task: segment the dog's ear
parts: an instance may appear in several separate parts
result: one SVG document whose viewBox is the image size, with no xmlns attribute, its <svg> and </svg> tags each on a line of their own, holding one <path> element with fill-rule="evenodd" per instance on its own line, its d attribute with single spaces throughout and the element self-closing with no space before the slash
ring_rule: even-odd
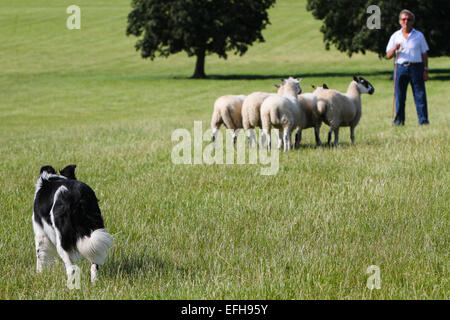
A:
<svg viewBox="0 0 450 320">
<path fill-rule="evenodd" d="M 40 172 L 41 175 L 43 172 L 47 172 L 49 174 L 56 174 L 56 170 L 51 166 L 50 165 L 46 165 L 46 166 L 41 167 Z"/>
<path fill-rule="evenodd" d="M 69 179 L 70 179 L 76 180 L 75 171 L 76 165 L 72 164 L 67 166 L 61 170 L 60 169 L 60 174 L 65 177 Z"/>
</svg>

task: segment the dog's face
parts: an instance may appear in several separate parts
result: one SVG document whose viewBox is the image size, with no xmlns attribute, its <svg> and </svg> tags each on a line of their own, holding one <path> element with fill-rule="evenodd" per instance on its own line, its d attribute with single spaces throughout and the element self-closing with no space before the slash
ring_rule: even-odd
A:
<svg viewBox="0 0 450 320">
<path fill-rule="evenodd" d="M 69 179 L 71 179 L 76 180 L 75 171 L 76 165 L 72 164 L 67 166 L 61 170 L 60 171 L 60 175 L 61 175 Z"/>
</svg>

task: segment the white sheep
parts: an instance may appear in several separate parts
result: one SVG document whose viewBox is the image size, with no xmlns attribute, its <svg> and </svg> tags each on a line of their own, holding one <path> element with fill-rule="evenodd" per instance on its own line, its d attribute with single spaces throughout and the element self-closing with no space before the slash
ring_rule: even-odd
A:
<svg viewBox="0 0 450 320">
<path fill-rule="evenodd" d="M 328 134 L 328 145 L 331 141 L 331 137 L 333 130 L 335 136 L 334 145 L 337 145 L 339 138 L 339 127 L 344 126 L 350 126 L 350 137 L 353 145 L 354 143 L 354 130 L 361 117 L 361 99 L 360 95 L 364 93 L 373 94 L 375 89 L 367 80 L 362 77 L 358 77 L 354 76 L 345 94 L 339 92 L 335 90 L 323 90 L 317 93 L 317 112 L 325 123 L 331 127 Z"/>
<path fill-rule="evenodd" d="M 252 147 L 252 140 L 257 147 L 257 141 L 256 136 L 254 130 L 257 127 L 262 128 L 261 122 L 260 109 L 263 102 L 266 98 L 272 95 L 277 95 L 274 93 L 258 92 L 254 92 L 246 97 L 243 104 L 242 109 L 242 115 L 243 127 L 248 133 L 248 142 L 250 147 Z M 279 84 L 273 85 L 278 89 L 277 94 L 282 94 L 282 90 Z M 260 143 L 264 144 L 264 135 L 261 135 L 262 142 Z"/>
<path fill-rule="evenodd" d="M 266 98 L 270 96 L 275 94 L 271 93 L 261 92 L 254 92 L 247 96 L 244 101 L 242 107 L 242 117 L 243 129 L 248 132 L 248 141 L 250 148 L 252 145 L 252 141 L 257 145 L 255 133 L 253 129 L 257 127 L 262 128 L 261 124 L 260 109 L 263 102 Z M 278 88 L 280 86 L 274 85 Z"/>
<path fill-rule="evenodd" d="M 319 146 L 321 145 L 320 134 L 320 129 L 322 121 L 316 111 L 316 103 L 317 101 L 316 94 L 320 92 L 325 89 L 329 89 L 325 82 L 322 87 L 315 87 L 313 84 L 312 87 L 316 90 L 312 93 L 306 93 L 298 95 L 299 104 L 302 115 L 300 118 L 301 120 L 296 132 L 294 145 L 296 149 L 298 148 L 302 138 L 302 130 L 309 128 L 314 127 L 316 144 Z"/>
<path fill-rule="evenodd" d="M 277 95 L 271 95 L 264 100 L 261 106 L 261 122 L 263 131 L 262 134 L 262 145 L 264 142 L 264 137 L 267 136 L 268 142 L 268 148 L 270 151 L 271 145 L 271 139 L 270 132 L 272 127 L 283 130 L 284 150 L 285 152 L 291 148 L 291 134 L 293 129 L 299 125 L 301 114 L 297 95 L 301 93 L 301 88 L 299 84 L 301 80 L 290 77 L 288 80 L 283 79 L 282 84 Z M 280 148 L 283 142 L 279 136 L 278 148 Z"/>
<path fill-rule="evenodd" d="M 212 135 L 212 141 L 214 144 L 220 127 L 223 123 L 227 129 L 233 129 L 233 143 L 236 143 L 237 136 L 239 129 L 243 128 L 242 123 L 242 116 L 241 111 L 243 102 L 246 96 L 244 95 L 225 95 L 217 98 L 214 104 L 214 109 L 211 121 Z"/>
</svg>

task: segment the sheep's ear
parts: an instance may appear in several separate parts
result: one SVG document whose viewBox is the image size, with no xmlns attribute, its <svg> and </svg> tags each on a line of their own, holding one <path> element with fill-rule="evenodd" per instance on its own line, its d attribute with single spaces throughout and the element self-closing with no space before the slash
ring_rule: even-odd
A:
<svg viewBox="0 0 450 320">
<path fill-rule="evenodd" d="M 316 86 L 313 84 L 311 85 L 313 89 L 316 89 Z"/>
<path fill-rule="evenodd" d="M 297 78 L 297 81 L 300 82 L 302 81 L 302 78 Z"/>
<path fill-rule="evenodd" d="M 357 76 L 353 75 L 353 80 L 357 82 L 359 82 L 359 80 Z"/>
<path fill-rule="evenodd" d="M 283 85 L 285 83 L 285 79 L 283 79 L 281 77 L 280 81 L 282 82 Z"/>
<path fill-rule="evenodd" d="M 276 84 L 274 84 L 275 87 L 279 89 L 281 86 L 282 85 Z"/>
<path fill-rule="evenodd" d="M 323 83 L 322 87 L 324 88 L 322 89 L 329 89 L 327 85 L 325 84 L 327 83 Z"/>
</svg>

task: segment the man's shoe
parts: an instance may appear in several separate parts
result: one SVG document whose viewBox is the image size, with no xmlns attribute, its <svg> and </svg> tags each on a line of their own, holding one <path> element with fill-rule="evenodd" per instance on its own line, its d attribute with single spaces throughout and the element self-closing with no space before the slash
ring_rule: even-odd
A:
<svg viewBox="0 0 450 320">
<path fill-rule="evenodd" d="M 429 125 L 430 124 L 428 120 L 426 120 L 421 123 L 418 125 Z"/>
<path fill-rule="evenodd" d="M 404 123 L 404 122 L 397 120 L 396 121 L 395 120 L 393 124 L 394 126 L 398 126 L 402 125 L 403 127 Z"/>
</svg>

